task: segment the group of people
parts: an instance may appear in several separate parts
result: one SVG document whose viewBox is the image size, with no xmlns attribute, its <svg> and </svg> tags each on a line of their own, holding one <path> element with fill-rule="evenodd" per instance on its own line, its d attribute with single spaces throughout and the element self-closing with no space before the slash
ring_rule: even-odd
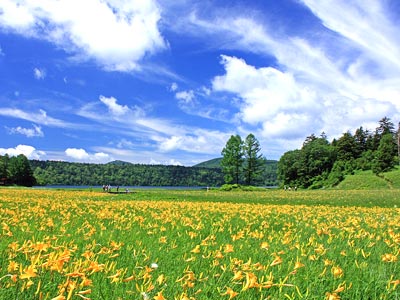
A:
<svg viewBox="0 0 400 300">
<path fill-rule="evenodd" d="M 297 191 L 297 187 L 296 185 L 293 189 L 289 186 L 284 185 L 284 190 L 287 191 L 291 191 L 292 190 Z"/>
<path fill-rule="evenodd" d="M 112 192 L 112 188 L 111 185 L 103 185 L 103 187 L 102 187 L 104 192 Z M 118 185 L 116 188 L 116 193 L 120 193 L 119 192 L 120 187 Z M 125 193 L 130 193 L 129 189 L 127 187 L 125 190 Z"/>
<path fill-rule="evenodd" d="M 103 185 L 103 191 L 106 192 L 111 192 L 112 187 L 110 186 L 112 185 Z M 119 190 L 119 186 L 117 186 L 116 189 L 117 193 Z"/>
</svg>

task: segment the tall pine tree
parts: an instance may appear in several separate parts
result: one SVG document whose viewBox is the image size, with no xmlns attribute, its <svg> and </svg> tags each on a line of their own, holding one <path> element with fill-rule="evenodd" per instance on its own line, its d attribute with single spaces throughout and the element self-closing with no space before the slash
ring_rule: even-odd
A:
<svg viewBox="0 0 400 300">
<path fill-rule="evenodd" d="M 245 157 L 244 173 L 245 185 L 254 185 L 258 183 L 265 168 L 266 161 L 262 154 L 260 153 L 261 151 L 260 143 L 259 142 L 254 135 L 250 133 L 246 138 L 244 144 L 244 159 Z"/>
<path fill-rule="evenodd" d="M 242 168 L 244 160 L 243 155 L 244 157 L 243 148 L 243 141 L 239 135 L 232 135 L 227 142 L 225 147 L 221 153 L 223 157 L 221 161 L 221 165 L 224 175 L 224 179 L 226 183 L 234 183 L 238 184 L 240 183 Z"/>
</svg>

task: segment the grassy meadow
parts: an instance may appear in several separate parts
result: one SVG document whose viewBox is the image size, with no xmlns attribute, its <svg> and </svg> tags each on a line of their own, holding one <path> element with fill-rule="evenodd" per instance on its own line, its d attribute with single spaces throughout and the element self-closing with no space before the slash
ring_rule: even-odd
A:
<svg viewBox="0 0 400 300">
<path fill-rule="evenodd" d="M 240 191 L 225 192 L 216 190 L 137 190 L 131 194 L 110 194 L 97 190 L 56 190 L 0 188 L 0 299 L 170 299 L 243 299 L 400 299 L 400 189 L 295 191 L 269 190 L 244 192 Z"/>
</svg>

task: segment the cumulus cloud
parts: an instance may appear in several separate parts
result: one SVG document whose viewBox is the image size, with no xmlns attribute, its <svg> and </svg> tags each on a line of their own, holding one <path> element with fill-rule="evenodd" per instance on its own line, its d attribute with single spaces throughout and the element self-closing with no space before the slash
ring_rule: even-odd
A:
<svg viewBox="0 0 400 300">
<path fill-rule="evenodd" d="M 26 136 L 30 138 L 31 137 L 44 137 L 44 134 L 41 127 L 33 124 L 33 128 L 24 128 L 20 126 L 13 128 L 7 128 L 10 134 L 21 134 Z"/>
<path fill-rule="evenodd" d="M 104 96 L 100 96 L 99 98 L 101 102 L 105 104 L 107 107 L 110 113 L 115 116 L 120 116 L 125 114 L 129 112 L 129 108 L 125 105 L 120 105 L 117 103 L 117 99 L 113 97 L 110 97 L 108 98 Z"/>
<path fill-rule="evenodd" d="M 99 152 L 91 154 L 90 154 L 85 150 L 81 148 L 67 148 L 65 151 L 65 155 L 68 157 L 78 161 L 102 162 L 104 162 L 111 161 L 111 157 L 107 154 L 103 152 Z"/>
<path fill-rule="evenodd" d="M 234 57 L 222 56 L 222 63 L 225 67 L 226 75 L 215 77 L 212 83 L 214 91 L 223 91 L 238 94 L 241 98 L 240 109 L 241 120 L 247 123 L 255 125 L 262 125 L 266 135 L 279 135 L 290 132 L 292 138 L 295 132 L 300 135 L 305 134 L 296 130 L 293 132 L 296 122 L 302 120 L 302 125 L 309 125 L 297 127 L 309 130 L 313 120 L 312 114 L 321 110 L 320 105 L 316 100 L 315 95 L 305 86 L 298 84 L 292 74 L 282 72 L 272 67 L 259 68 L 249 65 L 242 59 Z"/>
<path fill-rule="evenodd" d="M 25 155 L 28 159 L 35 159 L 39 160 L 44 158 L 46 156 L 46 152 L 38 150 L 32 146 L 26 145 L 19 145 L 14 148 L 0 148 L 0 155 L 4 155 L 7 154 L 11 156 L 17 156 L 21 154 Z"/>
<path fill-rule="evenodd" d="M 34 74 L 35 79 L 39 80 L 43 80 L 46 76 L 46 71 L 43 69 L 38 68 L 34 68 L 33 72 Z"/>
<path fill-rule="evenodd" d="M 220 41 L 220 48 L 237 49 L 267 56 L 275 60 L 272 64 L 264 66 L 255 66 L 248 63 L 243 58 L 225 55 L 221 55 L 221 63 L 224 68 L 223 74 L 212 79 L 212 91 L 218 93 L 228 93 L 229 104 L 238 107 L 238 113 L 233 120 L 246 132 L 246 127 L 262 135 L 264 140 L 285 141 L 292 146 L 291 141 L 303 138 L 312 133 L 318 134 L 324 131 L 332 138 L 361 125 L 367 128 L 385 116 L 393 119 L 400 117 L 400 67 L 400 38 L 394 29 L 398 27 L 390 17 L 384 2 L 367 1 L 368 5 L 363 1 L 329 1 L 303 0 L 302 4 L 308 7 L 321 21 L 322 25 L 318 24 L 312 27 L 313 32 L 293 31 L 268 23 L 268 18 L 260 19 L 232 14 L 221 17 L 216 14 L 201 18 L 194 12 L 187 20 L 190 25 L 187 33 Z M 240 101 L 231 101 L 232 98 Z"/>
<path fill-rule="evenodd" d="M 158 29 L 158 23 L 161 17 L 160 9 L 154 0 L 124 0 L 120 1 L 110 0 L 105 1 L 95 0 L 80 1 L 74 0 L 61 0 L 57 1 L 45 0 L 40 1 L 32 0 L 17 1 L 5 0 L 0 3 L 0 25 L 3 29 L 15 32 L 28 37 L 44 39 L 61 47 L 74 55 L 76 59 L 93 59 L 106 69 L 124 71 L 129 71 L 139 68 L 138 64 L 145 55 L 164 49 L 166 44 Z"/>
</svg>

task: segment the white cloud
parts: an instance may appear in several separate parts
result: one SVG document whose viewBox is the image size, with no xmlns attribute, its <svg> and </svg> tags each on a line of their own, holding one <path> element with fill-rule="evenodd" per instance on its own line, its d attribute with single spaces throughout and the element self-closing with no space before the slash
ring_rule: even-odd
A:
<svg viewBox="0 0 400 300">
<path fill-rule="evenodd" d="M 27 0 L 21 1 L 3 0 L 0 4 L 1 13 L 0 18 L 0 26 L 6 30 L 10 30 L 25 36 L 48 40 L 74 54 L 76 59 L 93 59 L 106 69 L 124 71 L 129 71 L 139 68 L 138 64 L 145 55 L 164 49 L 166 45 L 158 29 L 158 23 L 161 17 L 160 9 L 154 0 L 123 0 L 119 1 L 111 0 L 106 1 L 94 0 L 79 1 L 75 0 Z"/>
<path fill-rule="evenodd" d="M 126 148 L 130 148 L 130 149 L 134 147 L 134 143 L 130 142 L 132 141 L 127 140 L 124 138 L 122 139 L 116 144 L 117 148 L 121 149 Z"/>
<path fill-rule="evenodd" d="M 208 130 L 202 129 L 193 129 L 193 132 L 188 131 L 184 133 L 179 135 L 175 134 L 165 137 L 158 137 L 157 140 L 159 144 L 159 150 L 163 152 L 171 152 L 177 150 L 181 150 L 193 153 L 210 154 L 220 153 L 223 146 L 226 142 L 229 137 L 229 134 L 225 134 L 221 132 L 217 131 Z"/>
<path fill-rule="evenodd" d="M 338 33 L 352 42 L 364 52 L 370 59 L 379 61 L 385 65 L 385 69 L 392 68 L 399 70 L 400 64 L 400 51 L 399 46 L 400 38 L 398 32 L 398 28 L 392 23 L 387 8 L 384 6 L 385 2 L 372 0 L 357 0 L 349 1 L 343 0 L 333 1 L 301 0 L 321 20 L 326 27 Z"/>
<path fill-rule="evenodd" d="M 69 148 L 65 150 L 65 154 L 69 157 L 80 160 L 84 160 L 89 158 L 89 154 L 84 149 L 80 148 L 81 149 L 73 148 Z"/>
<path fill-rule="evenodd" d="M 4 148 L 0 148 L 0 155 L 4 155 L 7 154 L 11 156 L 17 156 L 21 154 L 25 155 L 28 159 L 35 159 L 39 160 L 44 158 L 46 156 L 46 152 L 38 150 L 37 151 L 34 147 L 27 145 L 19 145 L 14 148 L 10 148 L 6 149 Z"/>
<path fill-rule="evenodd" d="M 27 120 L 38 124 L 55 127 L 67 128 L 82 128 L 82 125 L 70 123 L 48 116 L 46 111 L 40 109 L 39 112 L 27 112 L 19 109 L 13 108 L 2 107 L 0 110 L 0 115 L 20 119 Z"/>
<path fill-rule="evenodd" d="M 44 137 L 44 134 L 40 126 L 34 125 L 33 124 L 33 128 L 24 128 L 20 126 L 13 128 L 8 128 L 9 133 L 12 134 L 20 134 L 24 135 L 28 137 Z"/>
<path fill-rule="evenodd" d="M 296 126 L 294 120 L 314 120 L 311 115 L 317 111 L 321 111 L 320 105 L 316 100 L 315 94 L 306 87 L 298 84 L 292 74 L 282 72 L 274 68 L 269 67 L 263 68 L 256 68 L 247 64 L 244 60 L 233 57 L 223 56 L 222 63 L 225 67 L 226 75 L 215 77 L 212 83 L 214 91 L 224 91 L 238 94 L 242 99 L 240 116 L 242 120 L 247 123 L 254 125 L 261 124 L 269 136 L 284 133 L 281 127 L 289 129 Z M 298 126 L 303 130 L 310 130 L 313 125 L 311 121 L 301 124 L 309 126 Z M 297 134 L 305 134 L 296 130 Z"/>
<path fill-rule="evenodd" d="M 128 113 L 129 112 L 129 108 L 125 105 L 124 106 L 117 104 L 117 99 L 116 99 L 113 97 L 109 97 L 109 98 L 102 96 L 99 97 L 99 98 L 101 102 L 105 104 L 107 107 L 110 113 L 115 116 L 121 116 Z"/>
<path fill-rule="evenodd" d="M 384 115 L 397 120 L 400 116 L 400 48 L 400 37 L 397 33 L 398 26 L 390 17 L 384 6 L 384 2 L 368 0 L 367 4 L 363 1 L 329 1 L 303 0 L 304 4 L 316 15 L 329 30 L 324 29 L 319 24 L 312 28 L 313 32 L 299 31 L 294 32 L 287 28 L 280 28 L 275 24 L 269 24 L 267 11 L 264 18 L 246 17 L 234 13 L 205 15 L 202 19 L 195 13 L 185 20 L 190 25 L 180 26 L 181 31 L 187 28 L 186 33 L 206 40 L 219 41 L 218 47 L 226 49 L 235 49 L 267 56 L 267 61 L 275 60 L 272 65 L 263 67 L 250 65 L 243 59 L 222 54 L 221 62 L 225 70 L 221 76 L 215 76 L 212 81 L 213 92 L 226 93 L 226 99 L 239 98 L 237 103 L 230 101 L 228 105 L 237 107 L 239 112 L 232 120 L 245 131 L 255 131 L 263 137 L 264 141 L 281 145 L 283 151 L 293 146 L 292 141 L 298 141 L 312 133 L 318 134 L 324 131 L 330 136 L 336 136 L 360 126 L 376 124 Z"/>
<path fill-rule="evenodd" d="M 149 164 L 156 165 L 167 165 L 182 166 L 182 164 L 181 162 L 174 159 L 170 159 L 165 161 L 158 161 L 154 159 L 151 159 L 149 163 Z"/>
<path fill-rule="evenodd" d="M 81 148 L 67 148 L 65 151 L 65 155 L 68 157 L 78 161 L 92 162 L 96 162 L 98 163 L 103 162 L 107 162 L 113 159 L 107 153 L 101 152 L 90 154 L 85 150 Z"/>
<path fill-rule="evenodd" d="M 38 80 L 43 80 L 46 76 L 46 71 L 44 69 L 34 68 L 33 73 L 34 71 L 34 77 Z"/>
<path fill-rule="evenodd" d="M 188 90 L 190 91 L 181 91 L 176 93 L 175 96 L 178 100 L 179 100 L 184 104 L 190 104 L 194 102 L 195 96 L 193 90 Z"/>
<path fill-rule="evenodd" d="M 170 87 L 170 91 L 175 92 L 178 88 L 178 84 L 175 82 L 173 82 Z"/>
</svg>

